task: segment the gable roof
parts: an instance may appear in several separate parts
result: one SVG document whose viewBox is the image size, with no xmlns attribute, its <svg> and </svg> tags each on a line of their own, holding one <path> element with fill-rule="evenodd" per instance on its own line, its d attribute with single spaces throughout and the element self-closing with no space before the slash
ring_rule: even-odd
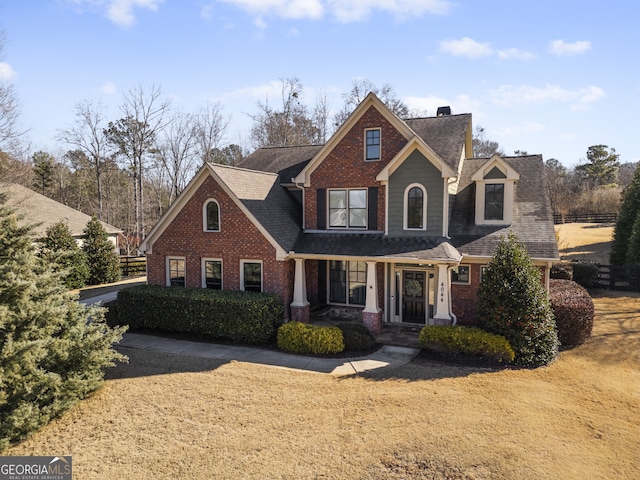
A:
<svg viewBox="0 0 640 480">
<path fill-rule="evenodd" d="M 501 157 L 502 161 L 520 175 L 521 180 L 515 184 L 513 218 L 510 226 L 475 225 L 475 183 L 472 179 L 473 175 L 490 162 L 488 158 L 471 158 L 465 160 L 460 178 L 459 188 L 453 204 L 449 232 L 452 244 L 465 256 L 491 257 L 501 237 L 512 230 L 526 246 L 531 257 L 542 259 L 554 260 L 559 258 L 549 198 L 545 183 L 544 165 L 541 154 L 515 157 Z"/>
<path fill-rule="evenodd" d="M 9 184 L 0 184 L 0 193 L 8 193 L 7 205 L 17 209 L 18 213 L 23 214 L 27 223 L 35 225 L 34 232 L 38 237 L 44 237 L 48 227 L 61 221 L 65 222 L 69 228 L 73 237 L 78 238 L 84 236 L 84 230 L 92 217 L 68 206 L 49 198 L 19 184 L 7 183 Z M 121 234 L 122 230 L 106 223 L 100 222 L 109 236 Z"/>
</svg>

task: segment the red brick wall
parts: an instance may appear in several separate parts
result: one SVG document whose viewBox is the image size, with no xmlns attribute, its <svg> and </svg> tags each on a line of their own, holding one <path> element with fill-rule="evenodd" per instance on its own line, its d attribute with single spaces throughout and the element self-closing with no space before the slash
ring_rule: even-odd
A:
<svg viewBox="0 0 640 480">
<path fill-rule="evenodd" d="M 316 188 L 351 188 L 375 186 L 381 186 L 374 178 L 397 154 L 404 146 L 408 142 L 385 118 L 377 109 L 371 106 L 328 155 L 312 174 L 310 179 L 311 187 L 305 189 L 305 229 L 317 229 L 317 203 Z M 366 128 L 381 128 L 381 159 L 377 161 L 365 162 L 364 157 L 364 133 Z M 378 230 L 385 230 L 385 192 L 383 187 L 378 189 Z"/>
<path fill-rule="evenodd" d="M 186 283 L 188 287 L 200 288 L 202 284 L 201 258 L 215 258 L 223 260 L 223 290 L 240 290 L 240 259 L 263 260 L 263 291 L 280 295 L 287 309 L 292 300 L 294 263 L 290 261 L 276 261 L 276 250 L 212 177 L 208 177 L 187 202 L 171 223 L 153 244 L 153 253 L 147 257 L 148 267 L 148 284 L 166 285 L 166 256 L 186 257 Z M 203 205 L 207 199 L 214 199 L 220 204 L 220 232 L 203 232 Z"/>
</svg>

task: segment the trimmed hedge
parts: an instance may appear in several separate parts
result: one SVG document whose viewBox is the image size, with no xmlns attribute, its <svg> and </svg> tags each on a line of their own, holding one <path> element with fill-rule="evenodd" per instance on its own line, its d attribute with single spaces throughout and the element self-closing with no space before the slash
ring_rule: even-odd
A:
<svg viewBox="0 0 640 480">
<path fill-rule="evenodd" d="M 470 355 L 493 359 L 497 362 L 504 363 L 511 363 L 515 357 L 514 351 L 505 337 L 487 332 L 478 328 L 461 326 L 426 326 L 421 329 L 419 336 L 419 343 L 422 348 L 441 352 L 451 355 Z"/>
<path fill-rule="evenodd" d="M 232 291 L 218 291 L 206 289 L 182 288 L 145 285 L 121 290 L 118 295 L 117 309 L 119 322 L 136 328 L 195 334 L 225 339 L 238 343 L 259 344 L 273 341 L 283 320 L 284 307 L 280 298 L 273 294 Z"/>
<path fill-rule="evenodd" d="M 590 336 L 593 328 L 594 310 L 594 304 L 587 290 L 573 281 L 568 280 L 550 279 L 550 295 L 551 305 L 554 312 L 557 327 L 559 342 L 565 347 L 573 347 L 583 344 Z"/>
<path fill-rule="evenodd" d="M 338 353 L 343 351 L 345 347 L 343 337 L 342 331 L 339 327 L 319 326 L 294 321 L 282 325 L 278 330 L 277 337 L 277 344 L 279 349 L 294 353 L 317 354 L 325 354 Z"/>
<path fill-rule="evenodd" d="M 582 261 L 573 263 L 572 269 L 573 273 L 572 277 L 573 281 L 586 288 L 591 288 L 594 286 L 599 274 L 599 267 L 597 262 L 592 262 Z"/>
</svg>

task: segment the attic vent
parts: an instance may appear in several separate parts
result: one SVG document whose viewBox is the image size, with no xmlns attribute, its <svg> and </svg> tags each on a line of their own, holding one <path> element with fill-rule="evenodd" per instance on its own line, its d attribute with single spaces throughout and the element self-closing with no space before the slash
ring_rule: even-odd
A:
<svg viewBox="0 0 640 480">
<path fill-rule="evenodd" d="M 448 106 L 437 107 L 437 114 L 438 118 L 440 116 L 451 115 L 451 108 L 452 107 Z"/>
</svg>

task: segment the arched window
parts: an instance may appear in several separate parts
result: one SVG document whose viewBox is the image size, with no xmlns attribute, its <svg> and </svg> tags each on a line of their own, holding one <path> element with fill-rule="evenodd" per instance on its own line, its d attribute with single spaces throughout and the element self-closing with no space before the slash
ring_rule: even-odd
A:
<svg viewBox="0 0 640 480">
<path fill-rule="evenodd" d="M 203 223 L 204 231 L 220 231 L 220 211 L 219 204 L 214 200 L 208 200 L 205 204 L 203 210 Z"/>
<path fill-rule="evenodd" d="M 409 229 L 426 230 L 426 193 L 422 185 L 413 184 L 413 185 L 408 186 L 405 192 L 405 211 L 404 228 Z"/>
</svg>

